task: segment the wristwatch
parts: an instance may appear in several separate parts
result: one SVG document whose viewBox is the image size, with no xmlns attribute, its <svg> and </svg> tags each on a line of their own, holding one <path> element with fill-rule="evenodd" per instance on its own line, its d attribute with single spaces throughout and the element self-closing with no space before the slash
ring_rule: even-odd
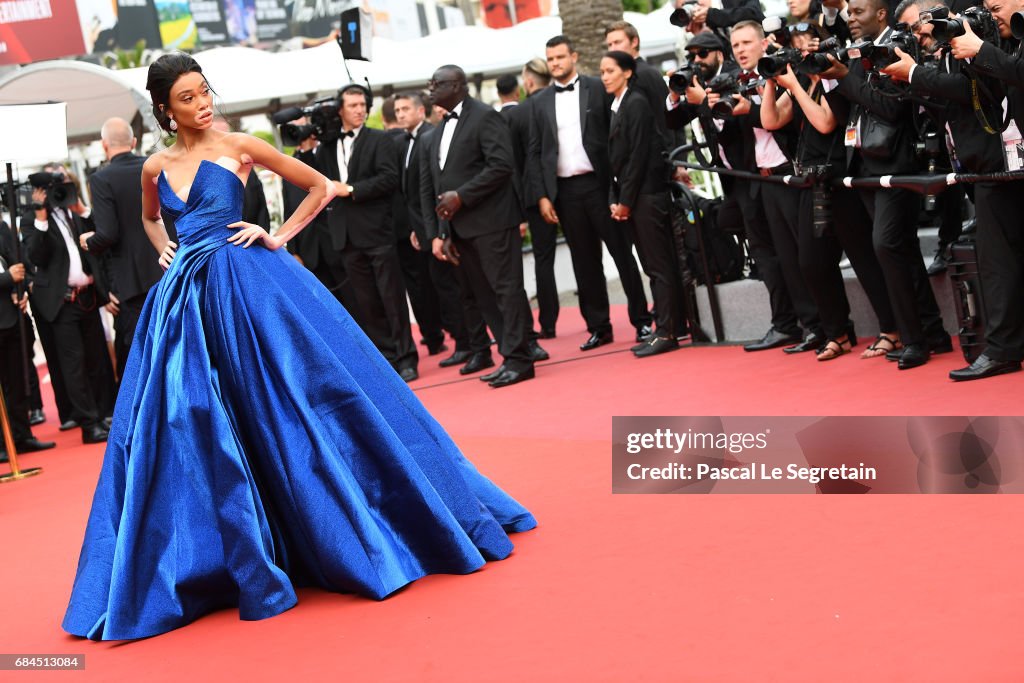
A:
<svg viewBox="0 0 1024 683">
<path fill-rule="evenodd" d="M 348 184 L 347 183 L 346 188 L 350 198 L 353 197 L 354 193 L 354 188 L 352 185 Z"/>
</svg>

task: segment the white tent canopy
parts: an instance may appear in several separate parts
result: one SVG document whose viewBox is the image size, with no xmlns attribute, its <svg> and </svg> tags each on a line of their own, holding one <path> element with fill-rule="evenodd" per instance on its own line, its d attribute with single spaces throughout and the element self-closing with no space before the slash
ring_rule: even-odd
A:
<svg viewBox="0 0 1024 683">
<path fill-rule="evenodd" d="M 374 87 L 423 87 L 440 64 L 459 64 L 471 78 L 478 75 L 487 78 L 518 71 L 529 59 L 543 55 L 546 40 L 562 31 L 560 17 L 542 17 L 500 31 L 480 26 L 452 28 L 412 41 L 395 41 L 378 37 L 373 38 L 372 62 L 348 62 L 354 79 L 360 83 L 365 76 Z M 218 106 L 225 115 L 251 114 L 306 102 L 313 97 L 329 94 L 348 81 L 338 44 L 327 43 L 312 49 L 275 53 L 244 47 L 214 48 L 195 55 L 219 97 Z M 114 71 L 82 62 L 58 60 L 29 65 L 0 79 L 0 104 L 7 104 L 58 100 L 68 102 L 68 142 L 77 142 L 97 139 L 103 120 L 114 115 L 130 120 L 139 112 L 147 128 L 155 128 L 145 87 L 147 68 Z M 625 18 L 639 29 L 642 53 L 649 55 L 672 52 L 679 30 L 668 22 L 669 5 L 647 15 L 627 13 Z"/>
</svg>

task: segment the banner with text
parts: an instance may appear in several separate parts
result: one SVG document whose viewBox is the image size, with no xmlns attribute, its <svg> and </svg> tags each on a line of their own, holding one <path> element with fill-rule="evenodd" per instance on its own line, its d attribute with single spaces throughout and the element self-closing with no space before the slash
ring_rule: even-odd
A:
<svg viewBox="0 0 1024 683">
<path fill-rule="evenodd" d="M 0 0 L 0 65 L 11 64 L 25 64 L 36 61 L 82 54 L 85 50 L 79 18 L 74 0 Z"/>
<path fill-rule="evenodd" d="M 614 416 L 613 420 L 612 491 L 620 494 L 665 493 L 1024 493 L 1024 417 L 961 417 L 937 416 L 915 417 L 730 417 L 700 416 L 692 417 Z"/>
</svg>

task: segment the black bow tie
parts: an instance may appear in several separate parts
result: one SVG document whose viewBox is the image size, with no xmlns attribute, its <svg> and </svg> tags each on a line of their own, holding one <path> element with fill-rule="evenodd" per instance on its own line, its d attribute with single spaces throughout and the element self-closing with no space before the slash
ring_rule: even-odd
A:
<svg viewBox="0 0 1024 683">
<path fill-rule="evenodd" d="M 349 130 L 351 131 L 343 132 L 341 133 L 341 137 L 347 137 L 354 138 L 355 134 L 355 130 Z"/>
<path fill-rule="evenodd" d="M 458 113 L 453 111 L 448 113 L 444 115 L 443 120 L 444 118 L 444 122 L 446 122 L 452 119 L 456 119 L 456 121 L 459 117 Z"/>
<path fill-rule="evenodd" d="M 407 132 L 405 135 L 405 139 L 408 141 L 412 141 L 415 140 L 415 135 Z"/>
<path fill-rule="evenodd" d="M 566 86 L 555 85 L 555 93 L 571 92 L 575 90 L 576 81 Z"/>
</svg>

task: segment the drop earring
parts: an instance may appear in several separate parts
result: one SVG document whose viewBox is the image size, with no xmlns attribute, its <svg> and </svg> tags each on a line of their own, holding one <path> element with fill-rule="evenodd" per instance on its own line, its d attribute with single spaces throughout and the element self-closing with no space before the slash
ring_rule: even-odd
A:
<svg viewBox="0 0 1024 683">
<path fill-rule="evenodd" d="M 170 122 L 169 127 L 171 131 L 175 131 L 178 129 L 178 125 L 175 120 L 171 117 L 170 118 Z"/>
</svg>

